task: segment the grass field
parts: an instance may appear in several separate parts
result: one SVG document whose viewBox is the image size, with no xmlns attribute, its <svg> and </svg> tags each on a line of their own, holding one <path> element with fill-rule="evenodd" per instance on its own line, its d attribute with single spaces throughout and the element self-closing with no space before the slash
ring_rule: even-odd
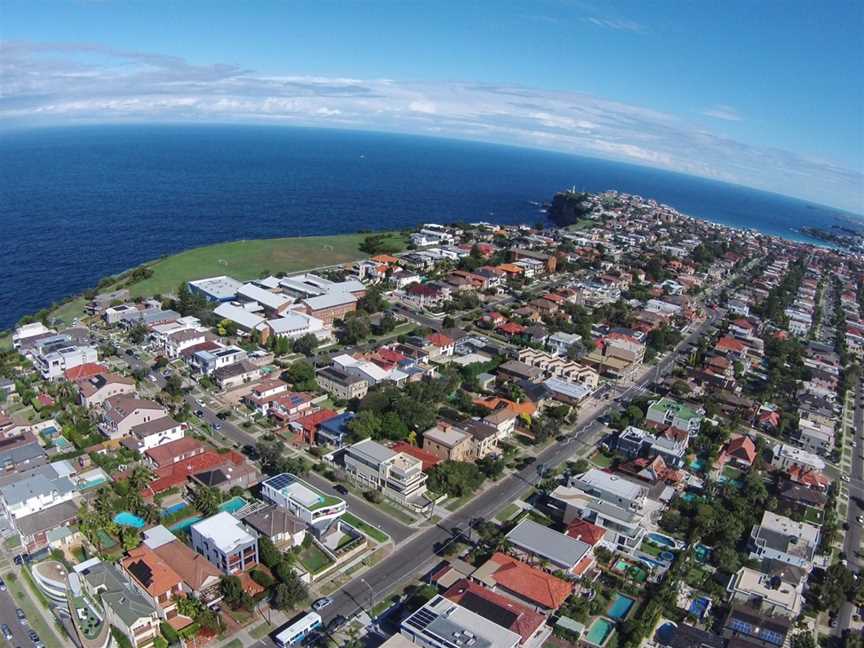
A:
<svg viewBox="0 0 864 648">
<path fill-rule="evenodd" d="M 300 563 L 312 574 L 316 574 L 329 566 L 332 562 L 328 556 L 318 547 L 313 544 L 308 547 L 303 549 L 299 556 Z"/>
<path fill-rule="evenodd" d="M 154 271 L 151 277 L 129 287 L 132 297 L 162 295 L 174 292 L 181 282 L 226 274 L 242 281 L 256 278 L 266 273 L 291 273 L 318 267 L 346 263 L 369 256 L 359 250 L 359 245 L 368 234 L 347 234 L 331 236 L 244 240 L 217 244 L 196 248 L 143 264 Z M 61 319 L 67 324 L 84 316 L 85 299 L 78 297 L 54 309 L 52 316 Z M 384 241 L 396 248 L 404 248 L 405 240 L 396 233 Z M 0 337 L 0 344 L 8 345 L 8 340 Z M 105 290 L 115 290 L 115 286 Z"/>
<path fill-rule="evenodd" d="M 343 516 L 343 520 L 353 527 L 370 537 L 377 542 L 382 543 L 389 541 L 389 536 L 350 513 L 345 513 Z"/>
</svg>

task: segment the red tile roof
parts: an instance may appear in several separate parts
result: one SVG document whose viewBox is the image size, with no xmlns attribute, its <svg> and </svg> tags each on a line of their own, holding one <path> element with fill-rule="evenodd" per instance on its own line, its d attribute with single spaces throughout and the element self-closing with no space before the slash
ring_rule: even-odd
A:
<svg viewBox="0 0 864 648">
<path fill-rule="evenodd" d="M 159 467 L 173 463 L 179 457 L 194 453 L 202 454 L 207 450 L 204 444 L 192 437 L 183 437 L 183 438 L 146 450 L 145 454 Z"/>
<path fill-rule="evenodd" d="M 434 333 L 427 336 L 426 340 L 431 344 L 437 347 L 445 347 L 449 346 L 453 344 L 453 340 L 446 335 L 439 333 Z"/>
<path fill-rule="evenodd" d="M 578 518 L 571 521 L 565 534 L 569 536 L 593 546 L 602 540 L 606 532 L 604 528 L 582 519 Z"/>
<path fill-rule="evenodd" d="M 752 464 L 756 457 L 756 448 L 754 442 L 748 436 L 740 436 L 730 441 L 725 450 L 726 455 L 733 456 L 737 459 L 745 461 L 749 464 Z"/>
<path fill-rule="evenodd" d="M 520 603 L 492 591 L 480 584 L 465 579 L 461 579 L 455 583 L 444 593 L 444 597 L 471 610 L 471 597 L 477 597 L 515 616 L 512 623 L 507 629 L 520 635 L 522 639 L 520 643 L 526 642 L 546 620 L 545 616 Z M 472 610 L 483 615 L 483 610 Z"/>
<path fill-rule="evenodd" d="M 422 463 L 422 470 L 426 471 L 433 467 L 442 461 L 442 460 L 433 454 L 411 445 L 405 441 L 400 441 L 391 448 L 395 452 L 403 452 L 421 461 Z"/>
<path fill-rule="evenodd" d="M 508 321 L 498 326 L 498 330 L 506 334 L 513 335 L 519 335 L 523 333 L 525 329 L 523 326 L 517 323 Z"/>
<path fill-rule="evenodd" d="M 500 567 L 491 575 L 496 584 L 527 600 L 531 601 L 547 609 L 556 609 L 561 606 L 572 593 L 572 585 L 566 581 L 529 565 L 506 554 L 497 552 L 489 559 Z"/>
<path fill-rule="evenodd" d="M 718 340 L 715 346 L 717 350 L 731 351 L 739 353 L 745 350 L 746 346 L 744 343 L 727 336 Z"/>
<path fill-rule="evenodd" d="M 220 453 L 211 450 L 184 461 L 162 467 L 155 471 L 155 478 L 141 494 L 145 496 L 152 495 L 183 484 L 190 476 L 208 470 L 212 470 L 229 462 L 239 466 L 245 462 L 245 458 L 238 452 L 231 450 L 225 453 Z"/>
<path fill-rule="evenodd" d="M 128 552 L 127 556 L 121 562 L 122 568 L 152 596 L 156 598 L 170 591 L 179 587 L 182 581 L 181 577 L 151 549 L 146 545 L 142 544 Z"/>
<path fill-rule="evenodd" d="M 64 379 L 71 381 L 75 381 L 80 379 L 89 378 L 108 371 L 107 367 L 100 364 L 92 363 L 85 363 L 74 368 L 68 369 L 64 372 Z"/>
</svg>

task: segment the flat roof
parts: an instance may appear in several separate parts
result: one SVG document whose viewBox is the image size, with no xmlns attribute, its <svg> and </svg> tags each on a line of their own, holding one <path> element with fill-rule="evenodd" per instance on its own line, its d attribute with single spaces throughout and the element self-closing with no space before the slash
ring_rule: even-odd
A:
<svg viewBox="0 0 864 648">
<path fill-rule="evenodd" d="M 548 528 L 533 521 L 525 519 L 505 536 L 511 543 L 531 553 L 548 558 L 552 562 L 570 569 L 578 563 L 591 548 L 588 544 Z"/>
<path fill-rule="evenodd" d="M 200 534 L 212 540 L 215 545 L 222 551 L 227 552 L 240 545 L 244 545 L 255 541 L 255 537 L 245 530 L 241 522 L 228 513 L 224 511 L 193 524 L 191 528 Z"/>
</svg>

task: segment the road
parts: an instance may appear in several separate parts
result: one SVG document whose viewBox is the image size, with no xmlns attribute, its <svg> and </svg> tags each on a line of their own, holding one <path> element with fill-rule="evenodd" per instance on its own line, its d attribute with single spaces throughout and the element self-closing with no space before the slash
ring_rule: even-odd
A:
<svg viewBox="0 0 864 648">
<path fill-rule="evenodd" d="M 16 609 L 17 605 L 9 591 L 0 592 L 0 624 L 4 624 L 8 625 L 13 635 L 13 640 L 6 642 L 6 645 L 17 646 L 30 646 L 32 643 L 26 634 L 30 627 L 21 626 L 16 615 Z"/>
<path fill-rule="evenodd" d="M 864 449 L 864 397 L 864 387 L 860 381 L 856 388 L 853 436 L 857 446 L 852 452 L 852 465 L 849 486 L 849 496 L 847 522 L 848 528 L 845 533 L 844 544 L 844 552 L 850 569 L 856 573 L 860 571 L 861 566 L 858 556 L 862 535 L 862 527 L 857 521 L 858 516 L 864 514 L 864 508 L 860 507 L 858 501 L 864 503 L 864 460 L 860 457 Z M 855 606 L 847 601 L 841 608 L 838 618 L 838 628 L 840 632 L 850 627 Z"/>
</svg>

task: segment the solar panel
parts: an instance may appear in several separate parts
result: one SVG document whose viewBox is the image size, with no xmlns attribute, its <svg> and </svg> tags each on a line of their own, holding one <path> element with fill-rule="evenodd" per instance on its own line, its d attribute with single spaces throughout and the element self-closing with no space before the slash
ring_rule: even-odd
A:
<svg viewBox="0 0 864 648">
<path fill-rule="evenodd" d="M 753 626 L 751 624 L 736 618 L 733 618 L 730 623 L 731 628 L 735 631 L 751 635 L 753 630 Z"/>
<path fill-rule="evenodd" d="M 277 490 L 281 490 L 286 486 L 294 482 L 293 477 L 287 474 L 280 474 L 268 479 L 266 483 L 271 487 Z"/>
<path fill-rule="evenodd" d="M 774 631 L 768 630 L 763 630 L 761 634 L 761 638 L 766 641 L 779 646 L 783 645 L 784 641 L 784 636 L 781 634 Z"/>
</svg>

